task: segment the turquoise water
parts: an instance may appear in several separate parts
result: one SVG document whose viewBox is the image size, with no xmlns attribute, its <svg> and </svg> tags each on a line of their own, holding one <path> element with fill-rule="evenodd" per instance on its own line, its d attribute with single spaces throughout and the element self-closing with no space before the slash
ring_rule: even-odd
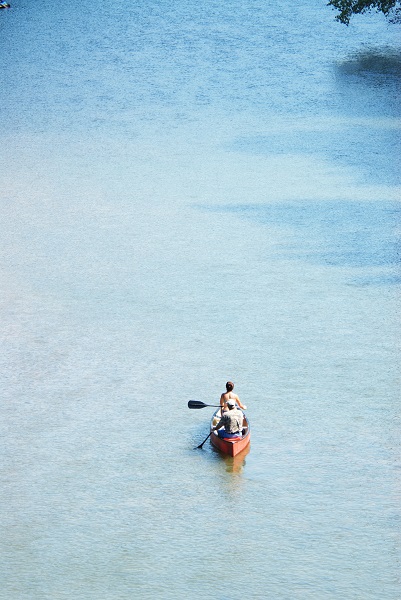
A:
<svg viewBox="0 0 401 600">
<path fill-rule="evenodd" d="M 77 5 L 15 0 L 11 9 L 0 13 L 2 170 L 0 174 L 1 464 L 1 600 L 108 600 L 189 598 L 301 600 L 398 600 L 400 596 L 400 231 L 400 95 L 401 71 L 399 29 L 376 15 L 357 18 L 348 29 L 336 23 L 324 1 L 302 0 L 294 5 L 256 0 L 112 2 L 83 1 Z M 247 407 L 253 435 L 249 453 L 233 459 L 220 456 L 207 442 L 202 451 L 193 449 L 206 437 L 213 409 L 187 410 L 189 398 L 215 404 L 228 378 Z"/>
</svg>

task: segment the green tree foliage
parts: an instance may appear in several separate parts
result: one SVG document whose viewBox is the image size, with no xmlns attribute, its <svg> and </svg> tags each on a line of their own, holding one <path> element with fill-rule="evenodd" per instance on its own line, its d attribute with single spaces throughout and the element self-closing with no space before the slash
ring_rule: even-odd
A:
<svg viewBox="0 0 401 600">
<path fill-rule="evenodd" d="M 381 12 L 388 18 L 390 22 L 397 23 L 401 23 L 401 0 L 330 0 L 328 5 L 333 7 L 339 11 L 335 19 L 347 25 L 348 25 L 351 17 L 355 14 L 359 14 L 368 12 L 374 10 Z"/>
</svg>

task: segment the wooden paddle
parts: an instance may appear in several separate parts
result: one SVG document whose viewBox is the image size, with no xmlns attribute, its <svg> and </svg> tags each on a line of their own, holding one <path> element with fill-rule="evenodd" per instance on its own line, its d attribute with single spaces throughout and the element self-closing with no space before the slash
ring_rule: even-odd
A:
<svg viewBox="0 0 401 600">
<path fill-rule="evenodd" d="M 190 400 L 189 402 L 188 400 L 188 408 L 193 409 L 200 409 L 206 407 L 215 407 L 219 408 L 221 406 L 219 405 L 210 405 L 206 404 L 201 401 L 194 400 Z"/>
</svg>

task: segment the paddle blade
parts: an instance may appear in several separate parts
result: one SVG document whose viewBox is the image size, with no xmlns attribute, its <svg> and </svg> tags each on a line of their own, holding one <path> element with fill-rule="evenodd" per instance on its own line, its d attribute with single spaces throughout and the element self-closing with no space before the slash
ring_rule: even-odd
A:
<svg viewBox="0 0 401 600">
<path fill-rule="evenodd" d="M 191 401 L 188 401 L 188 408 L 193 409 L 199 409 L 203 408 L 207 406 L 206 404 L 200 401 L 193 400 L 189 400 Z"/>
<path fill-rule="evenodd" d="M 194 400 L 190 400 L 189 402 L 188 400 L 188 408 L 193 409 L 200 409 L 206 407 L 214 407 L 218 408 L 220 405 L 212 405 L 206 404 L 201 401 Z"/>
</svg>

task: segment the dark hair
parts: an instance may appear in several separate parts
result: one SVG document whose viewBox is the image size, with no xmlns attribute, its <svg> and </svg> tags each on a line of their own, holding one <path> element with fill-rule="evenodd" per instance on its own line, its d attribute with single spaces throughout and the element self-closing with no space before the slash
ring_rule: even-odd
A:
<svg viewBox="0 0 401 600">
<path fill-rule="evenodd" d="M 226 384 L 227 393 L 228 392 L 229 392 L 233 390 L 234 386 L 234 384 L 230 381 L 229 380 Z"/>
</svg>

